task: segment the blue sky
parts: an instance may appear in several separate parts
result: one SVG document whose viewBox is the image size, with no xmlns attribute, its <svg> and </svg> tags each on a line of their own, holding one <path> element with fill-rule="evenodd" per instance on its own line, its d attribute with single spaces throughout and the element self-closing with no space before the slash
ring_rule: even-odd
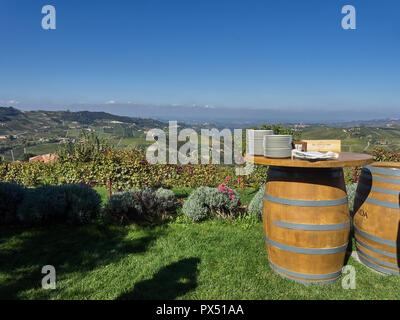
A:
<svg viewBox="0 0 400 320">
<path fill-rule="evenodd" d="M 304 109 L 323 110 L 356 110 L 372 112 L 382 112 L 382 116 L 390 116 L 390 112 L 400 108 L 400 1 L 396 0 L 301 0 L 258 1 L 192 0 L 93 1 L 85 0 L 0 0 L 0 105 L 13 104 L 20 107 L 64 107 L 75 104 L 99 104 L 105 109 L 125 104 L 203 106 L 219 108 L 238 108 L 281 109 L 297 111 Z M 55 5 L 57 13 L 57 30 L 43 30 L 41 26 L 41 7 L 47 4 Z M 343 30 L 341 26 L 341 8 L 348 3 L 356 7 L 357 13 L 357 30 Z"/>
</svg>

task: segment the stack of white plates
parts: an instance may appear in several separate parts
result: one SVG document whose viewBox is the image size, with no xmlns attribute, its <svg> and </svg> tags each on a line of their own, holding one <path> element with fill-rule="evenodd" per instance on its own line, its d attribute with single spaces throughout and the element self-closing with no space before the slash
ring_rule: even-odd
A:
<svg viewBox="0 0 400 320">
<path fill-rule="evenodd" d="M 248 149 L 247 153 L 251 155 L 263 155 L 264 153 L 263 140 L 264 142 L 264 136 L 269 135 L 273 135 L 273 130 L 246 130 L 247 136 L 247 143 Z"/>
<path fill-rule="evenodd" d="M 286 158 L 291 157 L 292 145 L 292 135 L 266 135 L 263 140 L 264 148 L 264 156 L 272 158 Z"/>
</svg>

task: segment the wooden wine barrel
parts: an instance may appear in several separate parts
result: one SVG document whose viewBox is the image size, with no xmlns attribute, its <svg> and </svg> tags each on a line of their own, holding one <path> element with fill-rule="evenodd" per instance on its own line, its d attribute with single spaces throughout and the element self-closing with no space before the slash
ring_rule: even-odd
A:
<svg viewBox="0 0 400 320">
<path fill-rule="evenodd" d="M 327 284 L 336 281 L 340 276 L 344 263 L 350 228 L 350 218 L 343 172 L 342 168 L 297 168 L 270 166 L 268 172 L 268 178 L 264 194 L 263 221 L 264 232 L 270 266 L 279 275 L 304 284 L 315 283 Z"/>
<path fill-rule="evenodd" d="M 400 274 L 399 246 L 400 240 L 399 226 L 400 222 L 400 163 L 374 163 L 363 168 L 358 185 L 355 198 L 354 231 L 358 256 L 364 264 L 378 271 L 388 274 Z"/>
</svg>

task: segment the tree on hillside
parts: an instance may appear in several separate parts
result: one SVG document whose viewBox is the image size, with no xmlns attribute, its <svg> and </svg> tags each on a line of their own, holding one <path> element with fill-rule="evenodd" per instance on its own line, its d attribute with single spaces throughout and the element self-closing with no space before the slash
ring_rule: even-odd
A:
<svg viewBox="0 0 400 320">
<path fill-rule="evenodd" d="M 25 162 L 29 162 L 29 159 L 32 157 L 38 156 L 36 155 L 38 154 L 30 153 L 25 153 L 22 158 L 22 161 Z"/>
<path fill-rule="evenodd" d="M 301 132 L 292 130 L 293 129 L 285 128 L 279 124 L 278 125 L 272 124 L 263 124 L 262 126 L 256 127 L 251 128 L 251 129 L 262 130 L 273 130 L 274 134 L 277 135 L 292 135 L 294 141 L 297 141 L 301 139 Z"/>
<path fill-rule="evenodd" d="M 69 158 L 75 158 L 80 161 L 84 162 L 88 162 L 93 160 L 101 156 L 108 151 L 112 150 L 112 146 L 108 142 L 107 140 L 99 137 L 95 134 L 86 132 L 82 130 L 79 137 L 73 142 L 69 142 L 58 149 L 57 153 L 61 160 Z"/>
</svg>

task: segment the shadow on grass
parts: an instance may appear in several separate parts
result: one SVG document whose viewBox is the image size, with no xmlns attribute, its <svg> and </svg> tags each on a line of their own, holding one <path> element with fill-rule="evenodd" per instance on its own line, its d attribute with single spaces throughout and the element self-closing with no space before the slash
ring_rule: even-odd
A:
<svg viewBox="0 0 400 320">
<path fill-rule="evenodd" d="M 197 267 L 200 262 L 200 258 L 186 258 L 162 268 L 156 273 L 152 279 L 141 281 L 135 285 L 132 291 L 123 294 L 118 297 L 117 300 L 162 299 L 171 300 L 183 295 L 188 292 L 195 289 L 197 286 L 197 274 L 198 272 Z"/>
<path fill-rule="evenodd" d="M 42 267 L 46 265 L 53 265 L 56 270 L 57 277 L 67 275 L 74 272 L 85 272 L 122 260 L 128 254 L 137 254 L 144 253 L 148 247 L 163 231 L 145 230 L 139 238 L 125 238 L 132 229 L 125 227 L 115 227 L 96 225 L 90 225 L 81 227 L 54 227 L 50 230 L 46 229 L 22 229 L 10 230 L 0 229 L 1 236 L 0 249 L 0 279 L 2 283 L 0 287 L 0 299 L 18 299 L 18 295 L 22 292 L 31 289 L 41 289 L 41 281 L 44 276 L 41 272 Z M 35 296 L 42 298 L 48 295 L 48 292 L 38 292 Z"/>
</svg>

